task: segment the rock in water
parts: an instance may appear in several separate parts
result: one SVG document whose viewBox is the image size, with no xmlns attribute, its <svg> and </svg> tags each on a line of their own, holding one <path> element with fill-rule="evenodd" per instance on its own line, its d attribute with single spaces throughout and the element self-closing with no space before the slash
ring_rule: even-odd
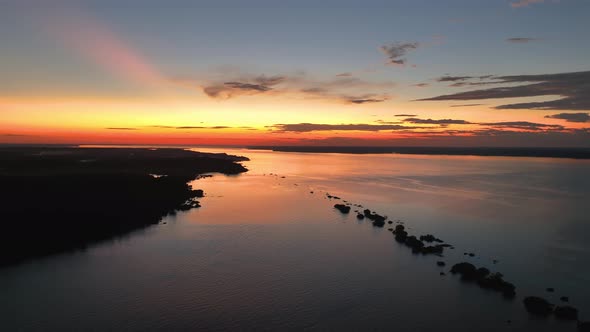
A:
<svg viewBox="0 0 590 332">
<path fill-rule="evenodd" d="M 581 332 L 590 332 L 590 321 L 582 321 L 578 322 L 578 331 Z"/>
<path fill-rule="evenodd" d="M 378 220 L 373 220 L 373 226 L 379 227 L 383 227 L 385 225 L 385 221 L 380 219 L 376 219 Z"/>
<path fill-rule="evenodd" d="M 577 320 L 578 318 L 578 311 L 576 308 L 569 306 L 557 306 L 554 311 L 555 316 L 559 319 L 568 320 Z"/>
<path fill-rule="evenodd" d="M 351 209 L 350 206 L 349 206 L 342 204 L 335 204 L 334 207 L 335 208 L 340 211 L 340 212 L 345 214 L 349 213 Z"/>
<path fill-rule="evenodd" d="M 534 296 L 529 296 L 524 299 L 523 302 L 527 311 L 532 314 L 542 316 L 549 316 L 553 311 L 554 305 L 550 303 L 546 300 L 542 298 Z"/>
<path fill-rule="evenodd" d="M 476 267 L 472 264 L 465 262 L 461 262 L 463 263 L 458 263 L 452 266 L 450 272 L 454 274 L 460 274 L 464 280 L 472 280 L 476 278 Z"/>
</svg>

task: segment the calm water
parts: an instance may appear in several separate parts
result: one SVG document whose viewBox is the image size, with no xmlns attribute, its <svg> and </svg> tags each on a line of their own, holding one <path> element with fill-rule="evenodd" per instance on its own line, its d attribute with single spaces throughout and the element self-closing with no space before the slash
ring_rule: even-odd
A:
<svg viewBox="0 0 590 332">
<path fill-rule="evenodd" d="M 494 157 L 311 154 L 215 149 L 252 158 L 245 164 L 251 172 L 237 176 L 217 175 L 192 183 L 207 192 L 201 207 L 166 219 L 164 223 L 91 248 L 85 252 L 56 256 L 0 271 L 0 326 L 5 330 L 300 330 L 493 331 L 575 331 L 575 324 L 529 317 L 520 303 L 523 295 L 542 295 L 559 304 L 558 298 L 566 294 L 585 320 L 590 319 L 590 218 L 587 213 L 590 200 L 590 161 Z M 389 231 L 372 227 L 369 221 L 357 221 L 354 215 L 343 216 L 331 207 L 335 202 L 324 197 L 327 192 L 404 222 L 413 234 L 433 233 L 457 247 L 444 255 L 448 264 L 466 260 L 502 273 L 517 286 L 518 298 L 511 302 L 450 275 L 440 277 L 435 256 L 411 255 L 411 251 L 395 242 Z M 465 259 L 464 251 L 475 252 L 477 257 Z M 545 293 L 545 287 L 555 287 L 556 293 Z"/>
</svg>

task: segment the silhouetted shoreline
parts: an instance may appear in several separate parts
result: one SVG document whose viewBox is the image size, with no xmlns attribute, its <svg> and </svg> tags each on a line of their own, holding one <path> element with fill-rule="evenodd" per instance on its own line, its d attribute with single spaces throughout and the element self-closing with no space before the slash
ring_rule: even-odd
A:
<svg viewBox="0 0 590 332">
<path fill-rule="evenodd" d="M 54 147 L 49 148 L 29 147 L 8 148 L 0 148 L 0 181 L 1 203 L 0 267 L 15 264 L 34 258 L 67 251 L 83 249 L 91 244 L 126 234 L 132 231 L 157 223 L 166 215 L 199 206 L 195 199 L 203 195 L 202 190 L 193 190 L 187 183 L 204 173 L 217 172 L 228 174 L 238 174 L 248 170 L 238 162 L 248 158 L 219 154 L 210 154 L 174 149 L 80 148 Z"/>
<path fill-rule="evenodd" d="M 513 148 L 497 147 L 357 147 L 335 146 L 249 146 L 248 149 L 255 150 L 269 150 L 281 152 L 329 153 L 366 154 L 391 154 L 389 153 L 404 154 L 435 155 L 463 155 L 486 156 L 530 157 L 562 158 L 583 159 L 590 159 L 590 148 L 537 148 L 517 147 Z"/>
</svg>

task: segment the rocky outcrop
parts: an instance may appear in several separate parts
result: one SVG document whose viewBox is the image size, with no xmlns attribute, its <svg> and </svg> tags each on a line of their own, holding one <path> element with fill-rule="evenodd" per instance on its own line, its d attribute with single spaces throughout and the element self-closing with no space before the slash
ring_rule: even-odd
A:
<svg viewBox="0 0 590 332">
<path fill-rule="evenodd" d="M 554 314 L 556 318 L 564 320 L 577 320 L 578 318 L 578 311 L 576 308 L 569 306 L 557 306 L 554 310 Z"/>
<path fill-rule="evenodd" d="M 490 270 L 484 267 L 476 268 L 472 263 L 463 262 L 454 265 L 451 269 L 451 273 L 461 275 L 461 279 L 465 281 L 474 281 L 482 288 L 488 289 L 500 292 L 507 298 L 512 298 L 516 295 L 515 286 L 511 283 L 504 280 L 502 274 L 498 273 L 491 273 Z"/>
<path fill-rule="evenodd" d="M 350 206 L 349 206 L 342 204 L 336 204 L 335 203 L 334 208 L 338 210 L 342 213 L 344 214 L 348 214 L 349 213 L 351 209 Z"/>
<path fill-rule="evenodd" d="M 528 296 L 523 301 L 524 305 L 527 311 L 532 314 L 545 317 L 550 315 L 553 311 L 554 305 L 550 303 L 546 300 L 542 298 L 534 296 Z"/>
</svg>

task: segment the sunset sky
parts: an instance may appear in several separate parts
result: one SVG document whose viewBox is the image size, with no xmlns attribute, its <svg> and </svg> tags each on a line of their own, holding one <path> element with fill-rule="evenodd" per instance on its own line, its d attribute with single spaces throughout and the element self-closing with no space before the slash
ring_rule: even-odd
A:
<svg viewBox="0 0 590 332">
<path fill-rule="evenodd" d="M 150 1 L 0 1 L 0 143 L 260 145 L 503 146 L 590 146 L 590 0 L 550 0 L 350 1 L 346 0 L 314 1 Z"/>
</svg>

